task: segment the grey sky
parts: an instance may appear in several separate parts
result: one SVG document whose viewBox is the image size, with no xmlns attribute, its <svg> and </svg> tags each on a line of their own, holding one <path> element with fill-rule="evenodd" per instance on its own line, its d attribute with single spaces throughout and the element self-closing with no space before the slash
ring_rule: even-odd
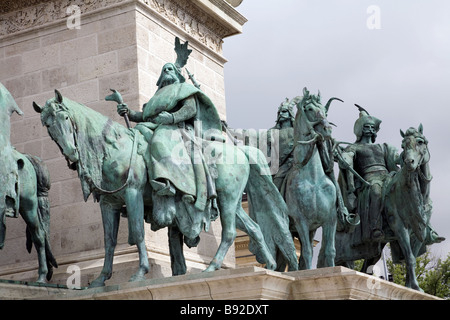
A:
<svg viewBox="0 0 450 320">
<path fill-rule="evenodd" d="M 235 128 L 267 129 L 274 125 L 278 106 L 284 99 L 300 95 L 305 85 L 312 93 L 320 90 L 324 101 L 333 96 L 341 98 L 346 103 L 334 102 L 327 118 L 338 126 L 334 131 L 334 137 L 339 140 L 354 142 L 353 125 L 358 115 L 354 102 L 364 107 L 372 114 L 383 120 L 377 141 L 390 143 L 400 149 L 401 138 L 398 130 L 423 124 L 431 155 L 431 168 L 433 176 L 431 195 L 434 205 L 431 221 L 438 233 L 449 240 L 432 246 L 432 251 L 438 255 L 445 257 L 450 250 L 450 215 L 448 211 L 450 204 L 450 148 L 448 126 L 450 110 L 450 2 L 442 0 L 370 0 L 331 0 L 327 1 L 307 0 L 244 0 L 237 10 L 249 20 L 244 26 L 243 34 L 224 39 L 224 56 L 229 60 L 225 67 L 227 118 L 229 125 Z M 379 8 L 381 29 L 369 29 L 366 22 L 375 14 L 366 10 L 373 4 Z"/>
</svg>

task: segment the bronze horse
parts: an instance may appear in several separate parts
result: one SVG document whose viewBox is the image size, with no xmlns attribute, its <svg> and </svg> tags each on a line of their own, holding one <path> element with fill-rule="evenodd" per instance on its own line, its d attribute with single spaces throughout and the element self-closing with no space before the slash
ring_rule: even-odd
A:
<svg viewBox="0 0 450 320">
<path fill-rule="evenodd" d="M 0 117 L 2 125 L 2 130 L 0 138 L 0 157 L 1 161 L 0 172 L 0 250 L 4 247 L 6 228 L 6 216 L 16 217 L 20 214 L 26 223 L 26 246 L 29 253 L 34 243 L 38 256 L 39 268 L 37 282 L 43 283 L 51 279 L 53 272 L 53 267 L 57 267 L 57 263 L 51 251 L 49 236 L 50 228 L 50 206 L 48 196 L 50 185 L 50 179 L 48 169 L 41 160 L 33 156 L 19 153 L 10 145 L 10 117 L 13 112 L 23 114 L 5 87 L 0 84 Z"/>
<path fill-rule="evenodd" d="M 81 104 L 64 97 L 55 89 L 55 97 L 47 101 L 43 107 L 33 103 L 35 111 L 41 114 L 41 121 L 66 158 L 77 171 L 80 178 L 85 199 L 92 193 L 100 203 L 104 228 L 105 244 L 105 256 L 104 265 L 100 275 L 92 282 L 90 286 L 102 286 L 112 275 L 112 266 L 120 216 L 123 207 L 126 206 L 129 230 L 129 244 L 137 246 L 139 254 L 139 269 L 130 280 L 133 281 L 145 279 L 145 274 L 150 270 L 144 236 L 144 218 L 152 224 L 152 230 L 157 217 L 156 229 L 169 227 L 171 256 L 179 259 L 172 264 L 183 271 L 184 258 L 182 254 L 182 240 L 178 240 L 181 232 L 193 246 L 204 224 L 208 225 L 210 221 L 187 216 L 192 220 L 200 220 L 193 224 L 183 224 L 177 211 L 182 203 L 177 204 L 176 211 L 165 208 L 163 203 L 152 203 L 152 187 L 148 180 L 145 157 L 149 149 L 148 143 L 137 129 L 128 129 L 95 111 Z M 255 243 L 254 248 L 261 263 L 265 264 L 268 269 L 276 269 L 275 255 L 276 242 L 285 242 L 291 245 L 292 251 L 291 267 L 296 270 L 295 248 L 288 230 L 285 237 L 275 233 L 273 225 L 268 231 L 273 235 L 263 234 L 262 228 L 243 210 L 241 202 L 244 189 L 250 194 L 255 195 L 259 203 L 271 200 L 266 194 L 277 190 L 269 175 L 262 175 L 261 170 L 265 168 L 260 162 L 250 160 L 251 150 L 239 149 L 233 145 L 213 141 L 212 146 L 221 159 L 217 162 L 218 177 L 216 182 L 222 229 L 221 242 L 214 258 L 206 270 L 211 271 L 219 269 L 228 250 L 236 236 L 236 228 L 245 231 Z M 276 215 L 286 213 L 280 212 L 282 208 L 275 207 L 264 212 L 266 222 L 276 220 Z M 163 216 L 155 217 L 155 206 L 159 208 Z M 231 155 L 234 162 L 229 164 L 226 157 Z M 272 246 L 268 246 L 267 241 L 273 237 Z M 256 158 L 263 159 L 263 156 L 256 154 Z"/>
<path fill-rule="evenodd" d="M 412 127 L 405 132 L 401 131 L 403 151 L 400 156 L 401 164 L 401 169 L 393 174 L 386 182 L 384 186 L 384 197 L 383 228 L 384 238 L 364 244 L 364 248 L 352 245 L 352 233 L 344 233 L 338 232 L 336 238 L 337 248 L 336 264 L 347 265 L 355 260 L 364 259 L 363 273 L 367 270 L 369 266 L 374 265 L 379 261 L 384 247 L 389 241 L 394 262 L 405 261 L 407 271 L 406 286 L 416 290 L 422 291 L 419 286 L 415 272 L 416 258 L 425 252 L 427 245 L 444 240 L 434 232 L 429 225 L 432 210 L 429 195 L 430 183 L 432 179 L 429 166 L 430 154 L 428 148 L 428 142 L 423 133 L 423 126 L 421 125 L 416 129 Z"/>
</svg>

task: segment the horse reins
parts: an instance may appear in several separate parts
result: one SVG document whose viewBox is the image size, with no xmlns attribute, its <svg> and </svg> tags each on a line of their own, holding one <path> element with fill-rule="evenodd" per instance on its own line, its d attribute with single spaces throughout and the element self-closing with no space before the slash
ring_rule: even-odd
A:
<svg viewBox="0 0 450 320">
<path fill-rule="evenodd" d="M 129 185 L 130 178 L 131 168 L 134 161 L 134 156 L 137 151 L 137 141 L 136 143 L 137 138 L 134 131 L 130 130 L 133 136 L 133 143 L 127 175 L 127 179 L 125 183 L 120 187 L 114 190 L 106 190 L 96 185 L 91 176 L 87 174 L 87 171 L 81 159 L 83 157 L 79 156 L 78 162 L 88 183 L 94 188 L 97 193 L 101 194 L 114 194 L 122 190 Z M 76 150 L 80 156 L 80 152 L 78 148 L 78 137 L 77 139 L 78 131 L 77 127 L 74 123 L 72 117 L 69 117 L 73 128 L 73 136 L 75 144 Z"/>
</svg>

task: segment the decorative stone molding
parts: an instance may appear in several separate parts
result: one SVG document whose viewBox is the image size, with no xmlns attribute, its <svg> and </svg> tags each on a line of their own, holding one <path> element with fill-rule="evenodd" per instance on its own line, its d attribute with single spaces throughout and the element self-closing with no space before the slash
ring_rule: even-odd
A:
<svg viewBox="0 0 450 320">
<path fill-rule="evenodd" d="M 4 0 L 0 10 L 0 38 L 37 27 L 42 27 L 50 23 L 63 22 L 71 15 L 67 13 L 67 8 L 72 5 L 77 5 L 80 9 L 81 16 L 102 9 L 112 8 L 112 6 L 136 3 L 150 9 L 160 15 L 162 19 L 169 21 L 184 31 L 190 36 L 217 53 L 222 53 L 222 43 L 224 38 L 241 32 L 242 26 L 247 20 L 241 15 L 229 4 L 223 0 L 121 0 L 104 0 L 100 1 L 90 0 L 60 0 L 56 1 L 34 0 Z"/>
<path fill-rule="evenodd" d="M 158 279 L 150 279 L 139 282 L 127 282 L 117 285 L 91 289 L 56 291 L 51 294 L 46 293 L 41 296 L 35 294 L 34 299 L 69 300 L 113 300 L 132 299 L 155 300 L 234 300 L 336 300 L 443 300 L 436 297 L 342 267 L 336 267 L 281 273 L 255 267 L 247 267 L 238 269 L 220 270 L 209 273 L 198 273 Z"/>
<path fill-rule="evenodd" d="M 2 7 L 0 11 L 0 37 L 8 35 L 35 27 L 39 26 L 43 26 L 49 23 L 60 20 L 64 20 L 68 17 L 67 8 L 72 5 L 79 6 L 81 14 L 85 14 L 94 10 L 108 7 L 115 4 L 128 2 L 131 0 L 106 0 L 102 1 L 86 0 L 60 0 L 56 1 L 34 0 L 6 0 L 5 4 L 2 3 Z"/>
<path fill-rule="evenodd" d="M 183 30 L 190 36 L 199 41 L 217 53 L 222 53 L 222 43 L 224 38 L 241 32 L 242 26 L 247 20 L 234 9 L 229 4 L 223 0 L 193 0 L 189 1 L 183 0 L 137 0 L 159 14 L 166 20 L 171 22 L 178 27 Z M 212 6 L 215 10 L 207 10 Z"/>
</svg>

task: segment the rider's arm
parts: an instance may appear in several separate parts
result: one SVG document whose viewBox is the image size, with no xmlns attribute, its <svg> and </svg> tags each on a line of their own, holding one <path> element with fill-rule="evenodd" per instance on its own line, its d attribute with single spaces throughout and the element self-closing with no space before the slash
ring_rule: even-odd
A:
<svg viewBox="0 0 450 320">
<path fill-rule="evenodd" d="M 129 120 L 133 121 L 134 122 L 142 122 L 143 120 L 143 113 L 132 110 L 128 108 L 127 104 L 118 104 L 117 108 L 117 112 L 122 116 L 126 113 L 128 114 Z"/>
<path fill-rule="evenodd" d="M 143 120 L 143 112 L 139 112 L 132 110 L 130 110 L 128 114 L 130 120 L 134 122 L 142 122 Z"/>
<path fill-rule="evenodd" d="M 174 124 L 191 119 L 196 116 L 197 110 L 195 97 L 191 96 L 182 101 L 182 105 L 180 109 L 172 114 L 173 118 L 173 122 Z"/>
</svg>

